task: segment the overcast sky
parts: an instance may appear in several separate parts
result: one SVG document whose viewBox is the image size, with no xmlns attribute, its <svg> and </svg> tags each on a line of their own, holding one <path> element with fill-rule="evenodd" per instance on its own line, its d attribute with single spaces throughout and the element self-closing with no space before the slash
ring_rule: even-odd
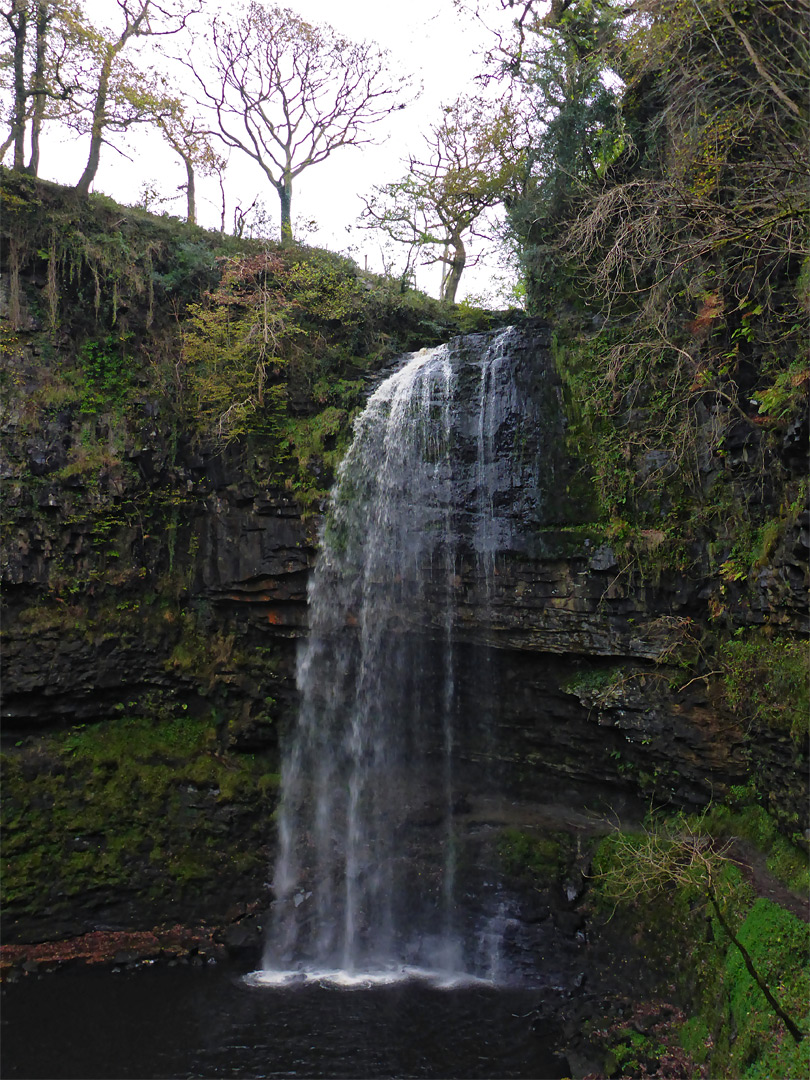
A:
<svg viewBox="0 0 810 1080">
<path fill-rule="evenodd" d="M 405 171 L 403 158 L 420 147 L 421 135 L 438 117 L 441 104 L 453 101 L 460 94 L 481 92 L 473 80 L 482 68 L 481 54 L 490 39 L 481 24 L 458 13 L 451 0 L 408 0 L 390 3 L 379 0 L 282 0 L 281 6 L 290 7 L 311 23 L 328 22 L 348 38 L 374 41 L 390 51 L 392 66 L 424 88 L 418 101 L 376 128 L 380 145 L 340 149 L 328 160 L 304 172 L 297 180 L 293 198 L 293 219 L 301 224 L 314 219 L 318 227 L 306 240 L 336 250 L 350 250 L 361 266 L 367 261 L 370 270 L 381 270 L 380 248 L 374 234 L 355 227 L 362 205 L 359 196 L 379 184 L 398 179 Z M 151 184 L 164 196 L 177 194 L 186 176 L 181 161 L 164 146 L 155 130 L 130 140 L 126 158 L 105 145 L 94 189 L 125 203 L 137 202 L 145 185 Z M 279 199 L 247 156 L 232 150 L 226 178 L 227 206 L 226 228 L 231 229 L 236 202 L 247 208 L 257 195 L 263 200 L 276 234 Z M 75 185 L 86 161 L 87 142 L 44 130 L 41 176 L 66 184 Z M 217 183 L 199 180 L 198 215 L 201 225 L 220 227 L 220 197 Z M 494 262 L 467 270 L 459 295 L 494 293 L 493 282 L 498 273 Z M 115 0 L 86 0 L 86 8 L 98 21 L 117 26 Z M 418 271 L 417 285 L 436 295 L 441 271 L 434 267 Z M 185 207 L 182 196 L 175 201 L 151 209 L 182 215 Z M 498 0 L 490 0 L 494 19 L 500 14 Z M 218 6 L 209 0 L 210 10 Z"/>
</svg>

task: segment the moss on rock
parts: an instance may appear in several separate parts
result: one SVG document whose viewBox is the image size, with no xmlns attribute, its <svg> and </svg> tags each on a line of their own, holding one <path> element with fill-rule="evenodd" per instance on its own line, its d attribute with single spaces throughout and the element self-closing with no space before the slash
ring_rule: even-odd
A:
<svg viewBox="0 0 810 1080">
<path fill-rule="evenodd" d="M 3 815 L 4 843 L 2 885 L 7 934 L 37 918 L 46 926 L 61 919 L 75 919 L 79 910 L 90 927 L 99 912 L 106 912 L 105 921 L 129 920 L 133 900 L 138 926 L 170 915 L 211 919 L 222 913 L 239 888 L 260 894 L 271 853 L 271 824 L 279 779 L 274 755 L 232 753 L 222 750 L 213 717 L 192 717 L 181 706 L 173 716 L 119 716 L 45 737 L 28 739 L 3 755 Z"/>
</svg>

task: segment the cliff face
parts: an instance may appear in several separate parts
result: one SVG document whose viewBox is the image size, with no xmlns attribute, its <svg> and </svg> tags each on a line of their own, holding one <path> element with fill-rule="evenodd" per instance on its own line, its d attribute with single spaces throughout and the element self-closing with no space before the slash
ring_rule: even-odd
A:
<svg viewBox="0 0 810 1080">
<path fill-rule="evenodd" d="M 6 749 L 4 799 L 7 862 L 6 933 L 26 939 L 80 933 L 101 925 L 146 927 L 162 921 L 227 921 L 244 914 L 244 905 L 264 896 L 273 843 L 271 816 L 276 797 L 278 729 L 294 708 L 295 643 L 306 623 L 306 574 L 313 555 L 312 524 L 304 522 L 289 493 L 262 476 L 262 451 L 233 447 L 218 453 L 177 453 L 170 467 L 158 435 L 148 435 L 130 450 L 136 461 L 150 460 L 149 474 L 125 470 L 117 482 L 71 486 L 47 476 L 33 489 L 18 475 L 6 482 L 3 645 L 3 733 Z M 59 446 L 72 446 L 69 423 L 58 434 Z"/>
<path fill-rule="evenodd" d="M 129 461 L 151 460 L 148 477 L 129 472 L 104 499 L 91 483 L 77 488 L 46 477 L 34 491 L 17 477 L 7 481 L 6 541 L 4 571 L 6 587 L 4 716 L 9 736 L 38 727 L 103 719 L 116 704 L 128 698 L 143 699 L 153 692 L 178 694 L 189 703 L 214 691 L 223 708 L 242 707 L 271 694 L 270 682 L 283 684 L 291 672 L 293 640 L 306 624 L 306 574 L 313 555 L 313 526 L 305 523 L 289 492 L 261 477 L 262 452 L 233 447 L 217 454 L 181 453 L 169 468 L 163 448 L 154 437 L 123 451 Z M 238 659 L 264 645 L 280 654 L 280 673 L 246 674 L 253 662 Z M 218 659 L 202 634 L 222 642 Z M 58 439 L 69 446 L 74 433 L 67 424 Z"/>
<path fill-rule="evenodd" d="M 26 262 L 17 252 L 5 271 L 3 624 L 7 934 L 32 939 L 107 925 L 148 926 L 161 919 L 227 921 L 268 900 L 266 877 L 272 855 L 279 733 L 295 714 L 295 646 L 307 629 L 306 583 L 315 555 L 321 498 L 352 414 L 330 403 L 316 378 L 286 375 L 287 434 L 273 421 L 225 441 L 193 433 L 178 420 L 181 341 L 160 317 L 149 331 L 143 322 L 143 300 L 119 290 L 114 324 L 100 330 L 48 316 L 54 281 L 38 255 Z M 470 720 L 469 770 L 498 767 L 506 788 L 524 796 L 544 787 L 570 799 L 585 788 L 608 805 L 629 795 L 676 806 L 702 805 L 747 780 L 754 759 L 761 793 L 794 832 L 804 811 L 803 779 L 795 764 L 802 745 L 785 730 L 731 708 L 707 638 L 712 607 L 722 600 L 732 629 L 767 624 L 785 634 L 806 632 L 807 515 L 787 518 L 765 562 L 749 580 L 721 581 L 709 543 L 696 536 L 688 565 L 674 568 L 655 558 L 660 537 L 646 536 L 648 559 L 630 558 L 595 514 L 591 482 L 574 445 L 567 391 L 553 359 L 549 327 L 531 323 L 515 335 L 514 348 L 532 424 L 519 446 L 508 423 L 501 428 L 505 457 L 525 462 L 524 481 L 492 496 L 511 521 L 511 541 L 495 553 L 493 581 L 485 583 L 473 558 L 461 559 L 456 596 L 459 655 L 463 657 L 462 713 L 496 715 L 500 739 L 496 766 Z M 293 458 L 290 450 L 304 423 L 320 425 L 314 451 Z M 370 357 L 354 355 L 333 380 L 344 380 Z M 126 355 L 108 345 L 111 334 L 130 344 Z M 532 453 L 554 447 L 535 470 Z M 402 341 L 419 344 L 418 325 Z M 124 354 L 131 372 L 112 364 Z"/>
</svg>

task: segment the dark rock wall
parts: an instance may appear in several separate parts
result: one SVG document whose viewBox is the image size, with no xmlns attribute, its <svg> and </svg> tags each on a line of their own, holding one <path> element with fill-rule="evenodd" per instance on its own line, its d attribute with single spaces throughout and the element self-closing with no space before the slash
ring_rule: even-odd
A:
<svg viewBox="0 0 810 1080">
<path fill-rule="evenodd" d="M 293 498 L 273 479 L 272 448 L 260 443 L 209 449 L 175 447 L 172 458 L 154 408 L 144 404 L 145 422 L 139 438 L 124 450 L 129 469 L 114 466 L 91 477 L 57 477 L 82 430 L 74 413 L 57 411 L 42 434 L 28 436 L 12 405 L 5 421 L 4 618 L 4 717 L 11 736 L 28 727 L 103 717 L 113 703 L 157 689 L 185 695 L 206 694 L 214 685 L 236 709 L 250 711 L 253 696 L 263 691 L 249 675 L 226 669 L 216 670 L 201 656 L 197 667 L 182 653 L 189 626 L 178 612 L 193 612 L 197 633 L 236 634 L 242 651 L 271 642 L 280 655 L 285 702 L 290 702 L 295 640 L 306 628 L 306 575 L 314 557 L 316 522 L 304 522 Z M 657 713 L 657 728 L 683 723 L 696 693 L 662 704 L 660 686 L 665 680 L 655 663 L 686 640 L 690 626 L 705 618 L 706 574 L 698 559 L 690 572 L 649 581 L 622 568 L 597 527 L 573 522 L 570 485 L 556 499 L 557 520 L 529 523 L 520 539 L 523 550 L 499 556 L 494 594 L 486 596 L 471 564 L 465 570 L 458 600 L 459 621 L 472 641 L 486 644 L 542 671 L 551 656 L 564 655 L 574 662 L 642 665 L 630 691 L 616 690 L 598 712 L 622 727 L 623 710 L 634 716 Z M 777 560 L 761 571 L 754 588 L 739 598 L 740 616 L 753 622 L 769 620 L 799 627 L 805 624 L 806 528 L 786 536 Z M 532 363 L 551 378 L 545 331 L 528 331 Z M 593 723 L 594 702 L 568 691 L 563 697 L 568 724 L 578 709 L 587 726 Z M 698 700 L 696 707 L 704 725 L 706 705 Z M 651 669 L 640 695 L 637 683 Z"/>
<path fill-rule="evenodd" d="M 294 639 L 306 624 L 306 574 L 314 554 L 312 529 L 283 488 L 262 481 L 250 448 L 231 448 L 206 462 L 195 456 L 148 480 L 159 485 L 150 490 L 144 477 L 125 473 L 111 496 L 93 484 L 77 489 L 52 480 L 33 486 L 17 476 L 7 482 L 3 566 L 5 608 L 3 630 L 5 668 L 3 713 L 7 736 L 17 736 L 28 728 L 103 718 L 115 702 L 143 698 L 155 690 L 193 697 L 216 689 L 240 708 L 263 690 L 247 676 L 214 659 L 200 635 L 234 636 L 242 653 L 271 642 L 283 657 L 279 678 L 289 680 L 294 670 Z"/>
</svg>

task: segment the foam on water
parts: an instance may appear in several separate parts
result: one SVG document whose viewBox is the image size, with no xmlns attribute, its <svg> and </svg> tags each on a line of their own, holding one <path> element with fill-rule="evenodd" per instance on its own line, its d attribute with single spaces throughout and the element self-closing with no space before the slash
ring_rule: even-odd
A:
<svg viewBox="0 0 810 1080">
<path fill-rule="evenodd" d="M 475 986 L 494 986 L 493 981 L 462 972 L 451 973 L 409 966 L 384 970 L 356 971 L 332 969 L 301 971 L 297 970 L 258 970 L 245 975 L 243 980 L 247 985 L 255 987 L 287 988 L 315 984 L 340 989 L 369 989 L 413 981 L 425 983 L 439 989 L 456 989 Z"/>
</svg>

